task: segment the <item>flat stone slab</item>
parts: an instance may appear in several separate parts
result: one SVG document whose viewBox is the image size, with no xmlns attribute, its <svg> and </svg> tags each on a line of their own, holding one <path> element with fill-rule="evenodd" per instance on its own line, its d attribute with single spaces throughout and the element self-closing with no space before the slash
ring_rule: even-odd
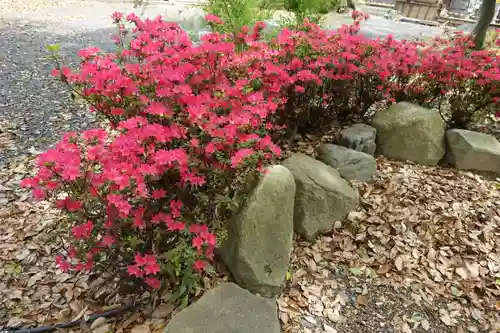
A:
<svg viewBox="0 0 500 333">
<path fill-rule="evenodd" d="M 446 132 L 446 139 L 448 148 L 447 155 L 447 160 L 457 168 L 465 170 L 471 170 L 500 173 L 500 142 L 494 137 L 490 135 L 467 130 L 457 129 L 451 129 Z"/>
<path fill-rule="evenodd" d="M 277 307 L 275 299 L 269 299 L 254 295 L 248 291 L 232 283 L 224 283 L 211 290 L 206 293 L 196 302 L 173 317 L 166 327 L 164 333 L 280 333 L 281 329 L 277 314 Z"/>
<path fill-rule="evenodd" d="M 372 180 L 373 176 L 377 170 L 377 165 L 373 156 L 341 146 L 332 144 L 323 144 L 316 149 L 317 159 L 337 170 L 343 178 L 349 180 L 368 181 Z"/>
</svg>

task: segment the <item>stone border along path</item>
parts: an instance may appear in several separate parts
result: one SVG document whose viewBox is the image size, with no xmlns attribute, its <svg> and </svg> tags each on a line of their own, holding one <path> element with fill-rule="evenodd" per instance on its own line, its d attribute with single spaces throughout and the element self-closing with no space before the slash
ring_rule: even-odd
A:
<svg viewBox="0 0 500 333">
<path fill-rule="evenodd" d="M 357 180 L 370 181 L 377 171 L 373 152 L 395 160 L 407 161 L 434 166 L 445 160 L 460 169 L 493 172 L 500 175 L 500 144 L 493 136 L 465 130 L 450 130 L 445 133 L 444 122 L 437 112 L 404 101 L 377 113 L 372 120 L 372 127 L 367 125 L 356 125 L 341 132 L 339 143 L 345 146 L 326 144 L 318 147 L 317 152 L 322 162 L 303 154 L 293 154 L 279 166 L 271 166 L 268 173 L 262 177 L 239 214 L 229 223 L 227 240 L 220 250 L 222 258 L 235 280 L 241 287 L 228 283 L 209 291 L 198 301 L 175 316 L 166 326 L 165 333 L 182 332 L 227 333 L 236 332 L 249 333 L 260 332 L 279 333 L 280 329 L 277 324 L 275 296 L 279 295 L 288 273 L 293 244 L 293 231 L 311 243 L 320 235 L 332 230 L 336 224 L 345 220 L 350 213 L 356 211 L 359 205 L 359 195 L 346 180 Z M 269 302 L 241 289 L 242 288 L 270 298 Z"/>
</svg>

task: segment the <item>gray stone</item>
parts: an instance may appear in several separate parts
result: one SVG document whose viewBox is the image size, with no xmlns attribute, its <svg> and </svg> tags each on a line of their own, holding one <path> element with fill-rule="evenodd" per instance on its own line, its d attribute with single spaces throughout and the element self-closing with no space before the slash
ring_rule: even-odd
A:
<svg viewBox="0 0 500 333">
<path fill-rule="evenodd" d="M 364 124 L 354 124 L 354 125 L 341 131 L 340 134 L 339 144 L 347 148 L 366 153 L 373 156 L 376 150 L 376 130 L 374 127 Z"/>
<path fill-rule="evenodd" d="M 370 181 L 376 172 L 377 168 L 376 162 L 373 156 L 357 151 L 333 144 L 323 144 L 317 148 L 316 152 L 317 154 L 318 160 L 336 169 L 344 179 L 351 180 L 366 181 Z"/>
<path fill-rule="evenodd" d="M 222 245 L 219 253 L 239 285 L 253 292 L 266 296 L 272 296 L 279 293 L 287 273 L 292 249 L 294 200 L 296 187 L 293 176 L 288 169 L 280 165 L 268 167 L 268 173 L 262 177 L 247 199 L 243 208 L 228 225 L 228 238 Z"/>
<path fill-rule="evenodd" d="M 166 326 L 164 333 L 281 333 L 280 324 L 277 315 L 276 299 L 267 299 L 254 295 L 248 291 L 243 289 L 232 283 L 224 283 L 211 290 L 206 293 L 196 302 L 174 316 Z"/>
<path fill-rule="evenodd" d="M 494 137 L 490 135 L 467 130 L 455 129 L 446 131 L 446 136 L 448 148 L 447 155 L 447 160 L 458 169 L 482 171 L 500 173 L 500 142 Z"/>
<path fill-rule="evenodd" d="M 424 165 L 436 165 L 441 160 L 445 153 L 445 132 L 444 123 L 438 112 L 421 107 L 417 105 L 405 102 L 400 102 L 384 110 L 377 112 L 372 119 L 372 124 L 377 130 L 377 153 L 392 159 L 412 161 Z"/>
<path fill-rule="evenodd" d="M 313 240 L 320 233 L 331 230 L 336 221 L 341 221 L 345 219 L 349 213 L 357 208 L 359 201 L 359 196 L 340 175 L 338 171 L 323 163 L 303 154 L 294 154 L 282 163 L 293 173 L 297 188 L 295 198 L 294 223 L 295 231 L 301 236 L 308 240 Z"/>
</svg>

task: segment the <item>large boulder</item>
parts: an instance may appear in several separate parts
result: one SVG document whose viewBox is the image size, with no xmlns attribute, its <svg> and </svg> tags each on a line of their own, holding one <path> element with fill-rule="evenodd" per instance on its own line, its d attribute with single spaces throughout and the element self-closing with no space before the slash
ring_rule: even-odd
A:
<svg viewBox="0 0 500 333">
<path fill-rule="evenodd" d="M 294 154 L 283 162 L 283 165 L 287 167 L 292 173 L 295 179 L 297 189 L 295 197 L 294 223 L 295 231 L 301 236 L 308 240 L 313 240 L 320 233 L 331 230 L 335 222 L 345 219 L 349 213 L 357 208 L 359 201 L 359 196 L 340 175 L 338 171 L 323 163 L 303 154 Z"/>
<path fill-rule="evenodd" d="M 490 135 L 467 130 L 455 129 L 446 131 L 446 138 L 448 147 L 447 160 L 458 169 L 482 171 L 500 173 L 500 142 L 494 137 Z"/>
<path fill-rule="evenodd" d="M 364 124 L 354 124 L 354 125 L 345 129 L 340 132 L 339 145 L 343 146 L 347 148 L 362 152 L 374 156 L 376 149 L 376 130 L 374 127 Z"/>
<path fill-rule="evenodd" d="M 276 300 L 263 298 L 252 294 L 248 291 L 243 289 L 232 283 L 224 283 L 211 290 L 206 293 L 196 302 L 174 316 L 170 322 L 166 325 L 164 333 L 258 333 L 281 333 L 280 324 L 277 315 L 277 309 Z"/>
<path fill-rule="evenodd" d="M 293 176 L 289 170 L 282 165 L 268 167 L 268 172 L 262 177 L 247 199 L 243 208 L 228 225 L 228 238 L 222 245 L 219 253 L 231 272 L 234 278 L 239 285 L 253 292 L 269 297 L 279 293 L 287 273 L 292 249 L 294 200 L 296 187 Z"/>
<path fill-rule="evenodd" d="M 381 154 L 389 158 L 399 160 L 409 160 L 424 165 L 436 165 L 441 160 L 445 153 L 445 133 L 444 122 L 438 112 L 424 108 L 420 106 L 406 102 L 400 102 L 384 110 L 377 112 L 372 120 L 372 124 L 377 130 L 377 153 Z"/>
<path fill-rule="evenodd" d="M 331 144 L 323 144 L 318 147 L 316 151 L 318 160 L 336 169 L 344 179 L 350 180 L 367 181 L 371 180 L 377 169 L 376 161 L 373 156 L 337 145 Z"/>
</svg>

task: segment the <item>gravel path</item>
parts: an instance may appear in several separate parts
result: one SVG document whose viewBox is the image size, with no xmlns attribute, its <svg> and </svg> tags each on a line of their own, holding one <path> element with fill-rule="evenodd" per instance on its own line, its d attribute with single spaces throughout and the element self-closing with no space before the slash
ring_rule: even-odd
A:
<svg viewBox="0 0 500 333">
<path fill-rule="evenodd" d="M 44 150 L 58 140 L 62 133 L 71 130 L 78 130 L 95 126 L 94 117 L 82 107 L 72 102 L 69 92 L 65 86 L 49 75 L 54 65 L 47 58 L 46 45 L 59 43 L 67 63 L 73 64 L 77 61 L 76 52 L 80 49 L 92 45 L 108 49 L 113 47 L 109 37 L 115 30 L 109 18 L 113 11 L 121 11 L 127 13 L 140 11 L 134 10 L 132 2 L 107 0 L 99 1 L 77 0 L 0 0 L 0 166 L 12 158 L 30 152 Z M 160 14 L 177 21 L 186 16 L 186 12 L 192 13 L 194 9 L 186 9 L 186 2 L 178 2 L 174 5 L 161 1 L 152 1 L 144 16 L 155 16 Z"/>
</svg>

